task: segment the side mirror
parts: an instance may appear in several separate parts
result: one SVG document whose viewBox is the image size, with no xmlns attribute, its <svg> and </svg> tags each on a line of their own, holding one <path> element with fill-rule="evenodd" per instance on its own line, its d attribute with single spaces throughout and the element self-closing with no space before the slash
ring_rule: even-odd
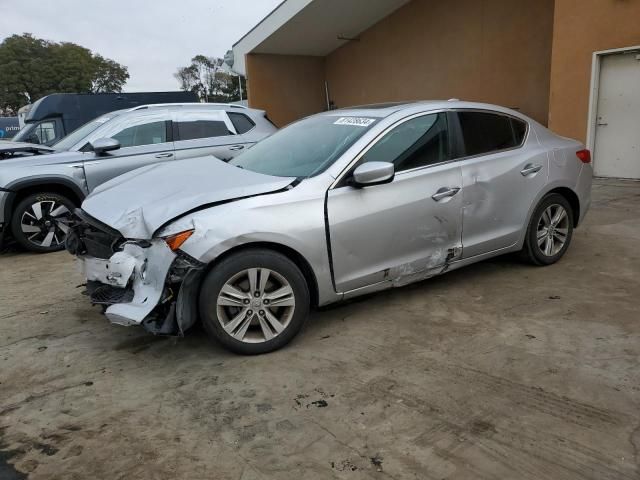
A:
<svg viewBox="0 0 640 480">
<path fill-rule="evenodd" d="M 351 184 L 356 187 L 363 187 L 383 184 L 392 182 L 395 175 L 395 171 L 394 164 L 386 162 L 369 162 L 361 165 L 356 168 L 353 173 Z"/>
<path fill-rule="evenodd" d="M 40 144 L 40 138 L 34 133 L 33 133 L 29 135 L 27 139 L 28 143 L 36 144 Z"/>
<path fill-rule="evenodd" d="M 90 143 L 92 149 L 96 155 L 103 155 L 107 152 L 119 149 L 121 146 L 119 141 L 112 138 L 99 138 Z"/>
</svg>

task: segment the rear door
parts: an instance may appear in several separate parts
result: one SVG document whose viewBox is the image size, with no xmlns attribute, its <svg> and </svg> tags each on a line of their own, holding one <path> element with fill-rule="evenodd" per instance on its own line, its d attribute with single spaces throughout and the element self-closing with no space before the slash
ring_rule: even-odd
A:
<svg viewBox="0 0 640 480">
<path fill-rule="evenodd" d="M 177 160 L 209 155 L 212 155 L 221 160 L 228 161 L 243 151 L 246 147 L 244 137 L 236 132 L 235 127 L 224 110 L 199 109 L 174 112 L 174 132 L 176 155 Z"/>
<path fill-rule="evenodd" d="M 101 156 L 97 156 L 84 162 L 84 168 L 89 191 L 110 179 L 134 169 L 152 164 L 174 160 L 174 145 L 172 137 L 170 114 L 168 110 L 154 109 L 128 117 L 123 122 L 119 122 L 112 128 L 100 134 L 120 141 L 121 148 Z"/>
<path fill-rule="evenodd" d="M 461 166 L 453 159 L 448 125 L 447 114 L 443 112 L 420 115 L 404 121 L 389 131 L 364 154 L 359 164 L 371 161 L 393 162 L 397 171 L 392 183 L 355 189 L 345 181 L 329 191 L 327 205 L 331 247 L 336 288 L 340 292 L 347 292 L 374 284 L 403 284 L 424 278 L 443 266 L 460 252 L 462 226 L 461 221 L 461 197 L 459 193 L 462 183 Z"/>
<path fill-rule="evenodd" d="M 458 136 L 466 157 L 461 160 L 462 171 L 463 231 L 463 259 L 512 246 L 518 241 L 523 230 L 527 228 L 528 211 L 548 181 L 548 155 L 539 143 L 534 133 L 530 133 L 528 124 L 520 119 L 492 111 L 457 111 L 458 125 Z"/>
</svg>

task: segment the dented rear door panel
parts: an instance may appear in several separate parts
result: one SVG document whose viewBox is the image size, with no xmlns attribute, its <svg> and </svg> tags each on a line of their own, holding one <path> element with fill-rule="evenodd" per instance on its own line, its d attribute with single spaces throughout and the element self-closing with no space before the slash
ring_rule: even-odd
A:
<svg viewBox="0 0 640 480">
<path fill-rule="evenodd" d="M 528 212 L 548 182 L 549 162 L 547 151 L 539 145 L 537 139 L 531 138 L 525 147 L 462 160 L 463 190 L 463 217 L 464 231 L 462 241 L 464 245 L 464 259 L 509 247 L 515 245 L 522 236 L 523 229 L 527 229 Z"/>
</svg>

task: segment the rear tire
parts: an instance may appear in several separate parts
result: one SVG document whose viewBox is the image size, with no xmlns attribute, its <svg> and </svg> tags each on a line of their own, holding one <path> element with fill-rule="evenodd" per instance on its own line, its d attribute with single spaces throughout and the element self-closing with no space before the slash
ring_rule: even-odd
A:
<svg viewBox="0 0 640 480">
<path fill-rule="evenodd" d="M 523 249 L 520 255 L 527 261 L 538 266 L 547 266 L 555 263 L 563 257 L 570 245 L 574 227 L 574 212 L 569 202 L 561 194 L 553 193 L 545 196 L 539 203 L 530 220 Z"/>
<path fill-rule="evenodd" d="M 290 342 L 301 330 L 308 316 L 310 304 L 309 290 L 305 278 L 295 263 L 285 256 L 275 251 L 264 249 L 252 249 L 235 253 L 224 259 L 211 270 L 205 278 L 200 292 L 199 305 L 202 322 L 207 333 L 230 351 L 245 355 L 256 355 L 270 352 L 281 348 Z"/>
<path fill-rule="evenodd" d="M 69 198 L 57 193 L 42 193 L 31 194 L 18 203 L 13 213 L 11 221 L 11 229 L 14 239 L 27 250 L 38 253 L 46 253 L 63 250 L 69 222 L 76 205 Z"/>
</svg>

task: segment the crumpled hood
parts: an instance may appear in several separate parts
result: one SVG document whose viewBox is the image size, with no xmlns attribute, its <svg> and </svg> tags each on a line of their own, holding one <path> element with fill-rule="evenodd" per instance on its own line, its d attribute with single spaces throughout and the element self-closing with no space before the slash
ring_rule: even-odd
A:
<svg viewBox="0 0 640 480">
<path fill-rule="evenodd" d="M 119 231 L 125 238 L 136 239 L 151 239 L 153 235 L 160 227 L 190 211 L 206 205 L 282 190 L 293 182 L 295 178 L 274 177 L 253 172 L 230 165 L 212 156 L 209 156 L 158 164 L 138 169 L 118 177 L 97 187 L 91 195 L 84 201 L 82 208 L 86 213 L 103 223 Z"/>
</svg>

